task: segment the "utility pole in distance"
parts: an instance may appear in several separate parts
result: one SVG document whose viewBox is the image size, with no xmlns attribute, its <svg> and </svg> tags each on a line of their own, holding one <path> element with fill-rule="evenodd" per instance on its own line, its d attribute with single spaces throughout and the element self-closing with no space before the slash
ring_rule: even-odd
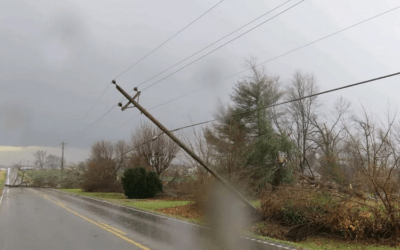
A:
<svg viewBox="0 0 400 250">
<path fill-rule="evenodd" d="M 65 144 L 68 144 L 64 142 L 61 143 L 62 147 L 62 151 L 61 164 L 61 171 L 63 171 L 64 165 L 64 148 Z"/>
<path fill-rule="evenodd" d="M 198 156 L 193 152 L 183 143 L 171 132 L 157 120 L 145 109 L 140 105 L 126 92 L 118 85 L 117 85 L 115 80 L 111 81 L 116 87 L 119 92 L 129 100 L 128 104 L 126 104 L 123 108 L 122 104 L 118 104 L 124 109 L 123 110 L 127 108 L 130 103 L 131 103 L 156 125 L 157 127 L 167 135 L 195 160 L 210 173 L 227 188 L 237 195 L 238 198 L 254 212 L 258 214 L 255 208 L 243 195 L 220 176 L 206 165 L 206 163 Z M 137 91 L 137 87 L 133 90 Z M 139 92 L 135 97 L 141 93 Z"/>
</svg>

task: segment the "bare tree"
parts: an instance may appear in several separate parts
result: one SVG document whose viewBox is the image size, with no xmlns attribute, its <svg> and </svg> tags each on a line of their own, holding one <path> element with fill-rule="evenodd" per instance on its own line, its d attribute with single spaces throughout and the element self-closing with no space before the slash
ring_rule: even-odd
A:
<svg viewBox="0 0 400 250">
<path fill-rule="evenodd" d="M 128 145 L 123 141 L 119 141 L 114 144 L 109 141 L 100 141 L 92 145 L 91 152 L 91 156 L 90 160 L 94 162 L 101 163 L 102 167 L 107 169 L 107 171 L 114 181 L 118 180 L 117 179 L 117 175 L 119 170 L 125 166 L 127 160 L 127 156 L 126 152 L 128 151 Z"/>
<path fill-rule="evenodd" d="M 345 127 L 349 136 L 348 143 L 348 162 L 357 170 L 356 181 L 357 188 L 368 192 L 374 192 L 375 194 L 385 207 L 387 214 L 394 224 L 396 235 L 400 235 L 400 230 L 398 225 L 399 217 L 399 210 L 396 199 L 399 191 L 399 185 L 397 175 L 399 167 L 400 153 L 400 129 L 395 127 L 396 112 L 387 111 L 386 120 L 381 120 L 380 124 L 375 121 L 374 117 L 363 108 L 363 113 L 362 117 L 354 117 L 354 128 Z"/>
<path fill-rule="evenodd" d="M 115 168 L 114 169 L 114 173 L 115 177 L 116 177 L 119 170 L 126 168 L 128 159 L 128 154 L 126 153 L 130 147 L 129 146 L 125 141 L 121 140 L 119 140 L 114 144 L 115 150 L 115 154 L 114 158 L 116 162 Z"/>
<path fill-rule="evenodd" d="M 332 178 L 339 183 L 340 175 L 344 175 L 339 168 L 340 161 L 339 157 L 345 148 L 346 131 L 344 127 L 346 115 L 351 104 L 342 98 L 339 98 L 334 105 L 333 117 L 327 126 L 327 122 L 321 123 L 315 118 L 311 121 L 314 127 L 314 136 L 310 138 L 315 144 L 319 156 L 320 168 L 321 172 L 325 177 Z"/>
<path fill-rule="evenodd" d="M 112 161 L 114 153 L 114 148 L 113 144 L 109 141 L 106 141 L 102 140 L 104 141 L 99 141 L 92 145 L 90 159 L 94 161 Z"/>
<path fill-rule="evenodd" d="M 51 154 L 47 156 L 45 161 L 44 165 L 51 169 L 57 169 L 61 164 L 61 157 L 54 155 Z"/>
<path fill-rule="evenodd" d="M 143 158 L 148 165 L 152 167 L 155 172 L 159 175 L 163 173 L 170 165 L 173 159 L 175 159 L 179 150 L 179 146 L 169 138 L 165 135 L 160 135 L 161 131 L 157 128 L 153 127 L 148 123 L 142 123 L 139 129 L 134 132 L 131 137 L 131 141 L 134 153 L 135 154 Z"/>
<path fill-rule="evenodd" d="M 316 96 L 304 99 L 289 103 L 286 109 L 290 122 L 289 133 L 293 139 L 300 153 L 299 162 L 299 169 L 303 174 L 306 167 L 307 161 L 307 155 L 312 145 L 310 139 L 313 134 L 313 126 L 312 121 L 315 121 L 317 115 L 316 111 L 319 106 L 319 103 Z M 297 70 L 289 84 L 286 88 L 286 100 L 292 100 L 304 97 L 318 92 L 318 88 L 314 76 L 305 74 Z"/>
<path fill-rule="evenodd" d="M 34 153 L 35 161 L 35 165 L 41 169 L 42 171 L 45 164 L 45 161 L 47 153 L 46 151 L 42 150 L 38 150 Z"/>
<path fill-rule="evenodd" d="M 217 163 L 216 157 L 217 153 L 212 145 L 208 143 L 204 135 L 204 130 L 192 128 L 192 133 L 186 132 L 181 132 L 180 136 L 183 142 L 204 161 L 207 165 L 214 168 Z M 182 158 L 185 165 L 191 168 L 195 169 L 197 176 L 204 180 L 209 176 L 209 173 L 196 161 L 191 157 L 188 154 L 184 153 Z"/>
</svg>

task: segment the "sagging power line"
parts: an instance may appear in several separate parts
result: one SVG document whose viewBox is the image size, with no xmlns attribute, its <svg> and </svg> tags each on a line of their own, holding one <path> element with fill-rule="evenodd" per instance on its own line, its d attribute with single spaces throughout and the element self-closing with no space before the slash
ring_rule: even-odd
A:
<svg viewBox="0 0 400 250">
<path fill-rule="evenodd" d="M 208 13 L 223 2 L 225 0 L 220 0 L 217 4 L 213 5 L 210 9 L 207 10 L 198 17 L 181 29 L 162 43 L 148 53 L 143 57 L 137 61 L 132 65 L 122 72 L 115 77 L 114 79 L 116 79 L 125 73 L 138 64 L 153 53 L 170 41 L 172 39 L 189 27 Z M 104 90 L 95 102 L 91 107 L 82 120 L 81 123 L 86 119 L 88 115 L 93 109 L 104 94 L 106 92 L 110 85 L 108 83 L 106 87 Z"/>
<path fill-rule="evenodd" d="M 198 61 L 207 56 L 220 49 L 221 48 L 234 41 L 248 33 L 252 31 L 266 23 L 275 18 L 295 7 L 305 1 L 306 0 L 303 0 L 282 11 L 272 17 L 250 29 L 236 37 L 221 45 L 209 52 L 186 65 L 174 71 L 168 75 L 153 83 L 148 86 L 141 91 L 144 91 L 158 83 L 168 78 L 178 72 L 184 69 Z"/>
<path fill-rule="evenodd" d="M 225 118 L 233 117 L 258 111 L 279 106 L 290 103 L 298 101 L 316 96 L 325 94 L 337 91 L 356 86 L 364 84 L 371 82 L 376 81 L 395 76 L 400 75 L 400 71 L 395 73 L 379 77 L 352 84 L 351 84 L 336 88 L 320 92 L 310 95 L 291 100 L 286 101 L 267 106 L 268 107 L 263 107 L 231 115 L 226 116 Z M 213 120 L 209 120 L 202 122 L 174 129 L 169 131 L 170 132 L 175 132 L 180 130 L 197 126 L 217 121 L 220 119 L 211 119 Z M 157 137 L 163 134 L 165 133 L 160 133 Z"/>
<path fill-rule="evenodd" d="M 253 20 L 240 27 L 226 35 L 212 43 L 192 54 L 180 61 L 176 63 L 168 68 L 153 76 L 144 81 L 137 85 L 137 87 L 138 87 L 150 81 L 178 65 L 187 60 L 200 53 L 228 37 L 233 34 L 253 23 L 258 20 L 279 8 L 292 0 L 289 0 L 281 4 L 270 10 Z"/>
<path fill-rule="evenodd" d="M 232 186 L 217 173 L 210 168 L 208 166 L 205 162 L 190 149 L 183 143 L 172 133 L 164 126 L 157 120 L 145 109 L 138 103 L 126 92 L 122 88 L 116 84 L 115 80 L 111 81 L 116 87 L 119 92 L 128 99 L 130 103 L 131 103 L 142 113 L 150 120 L 162 131 L 183 150 L 191 157 L 197 162 L 213 176 L 222 184 L 238 197 L 254 214 L 259 214 L 253 205 L 237 190 Z"/>
<path fill-rule="evenodd" d="M 241 201 L 254 211 L 257 211 L 252 204 L 239 192 L 219 175 L 207 166 L 207 164 L 198 156 L 176 137 L 173 132 L 184 129 L 212 122 L 219 120 L 220 119 L 215 119 L 195 124 L 190 125 L 172 130 L 169 130 L 165 127 L 157 120 L 145 109 L 140 105 L 127 93 L 119 86 L 118 86 L 114 80 L 113 82 L 116 86 L 117 90 L 129 100 L 127 105 L 132 104 L 142 113 L 154 123 L 162 132 L 162 133 L 148 141 L 142 144 L 142 145 L 150 142 L 156 139 L 161 135 L 165 134 L 181 147 L 184 151 L 188 154 L 219 181 L 225 186 L 231 190 Z M 395 73 L 375 78 L 352 84 L 346 85 L 341 87 L 328 90 L 306 96 L 294 99 L 287 101 L 274 104 L 269 106 L 243 112 L 236 114 L 225 116 L 228 117 L 232 117 L 249 113 L 253 112 L 282 105 L 289 103 L 298 101 L 316 96 L 325 94 L 368 83 L 371 82 L 395 76 L 400 75 L 400 71 Z M 125 152 L 125 154 L 135 149 L 134 148 L 129 151 Z M 123 110 L 122 103 L 121 105 L 122 109 Z"/>
<path fill-rule="evenodd" d="M 216 4 L 209 9 L 194 20 L 187 25 L 172 36 L 155 48 L 147 54 L 137 61 L 132 65 L 125 70 L 114 78 L 115 80 L 122 75 L 131 69 L 146 58 L 164 45 L 176 36 L 182 32 L 187 28 L 193 24 L 204 16 L 220 4 L 225 0 L 222 0 Z"/>
<path fill-rule="evenodd" d="M 373 16 L 351 25 L 319 38 L 303 45 L 274 57 L 264 61 L 255 66 L 260 66 L 264 64 L 272 61 L 292 53 L 314 44 L 318 42 L 343 32 L 350 29 L 367 22 L 398 9 L 400 8 L 400 6 L 398 6 L 385 11 L 380 13 Z M 208 85 L 191 91 L 179 96 L 157 105 L 151 108 L 152 109 L 162 106 L 166 104 L 182 98 L 189 95 L 204 89 L 218 82 L 216 80 Z M 219 81 L 223 81 L 239 75 L 246 72 L 252 68 L 250 66 L 249 68 L 233 74 Z M 111 111 L 109 110 L 97 120 L 90 125 L 83 130 L 86 130 L 94 125 L 106 115 Z M 139 114 L 133 117 L 124 123 L 120 127 L 121 127 L 128 123 L 138 116 Z M 115 108 L 114 105 L 111 109 Z M 125 98 L 123 98 L 119 101 L 121 101 Z"/>
<path fill-rule="evenodd" d="M 264 61 L 256 65 L 256 67 L 280 58 L 287 55 L 302 49 L 323 40 L 338 34 L 352 28 L 374 19 L 388 13 L 400 8 L 399 6 L 393 8 L 373 16 L 351 25 L 319 38 L 303 45 L 274 57 Z M 158 107 L 182 98 L 199 91 L 205 89 L 209 86 L 213 86 L 214 84 L 220 82 L 218 81 L 214 81 L 202 87 L 188 92 L 153 107 L 151 109 Z M 220 81 L 223 81 L 239 75 L 247 71 L 253 69 L 250 66 L 249 68 L 224 78 Z M 128 123 L 139 115 L 136 115 L 120 126 L 121 127 Z M 124 99 L 122 97 L 121 101 Z"/>
</svg>

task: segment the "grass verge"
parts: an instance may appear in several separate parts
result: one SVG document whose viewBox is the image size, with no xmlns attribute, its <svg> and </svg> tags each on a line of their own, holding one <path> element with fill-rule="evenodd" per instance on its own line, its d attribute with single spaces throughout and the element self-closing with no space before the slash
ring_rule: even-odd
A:
<svg viewBox="0 0 400 250">
<path fill-rule="evenodd" d="M 361 243 L 347 242 L 339 240 L 330 239 L 318 237 L 311 237 L 306 240 L 302 242 L 294 243 L 296 246 L 301 247 L 308 249 L 319 250 L 350 250 L 348 249 L 355 250 L 390 250 L 399 249 L 398 247 L 394 247 L 379 245 L 366 245 Z"/>
<path fill-rule="evenodd" d="M 60 189 L 60 190 L 80 196 L 92 197 L 93 198 L 102 199 L 115 204 L 123 205 L 153 212 L 159 214 L 165 214 L 156 210 L 185 206 L 190 204 L 190 201 L 182 201 L 160 200 L 153 199 L 141 200 L 127 199 L 123 193 L 100 193 L 84 192 L 80 189 Z M 387 246 L 365 245 L 360 243 L 348 242 L 340 240 L 336 240 L 317 237 L 311 237 L 302 242 L 293 242 L 285 241 L 263 236 L 247 233 L 251 237 L 283 244 L 294 246 L 300 249 L 321 250 L 331 250 L 335 249 L 342 250 L 359 250 L 363 249 L 368 250 L 389 250 L 400 249 Z M 189 219 L 172 213 L 172 217 L 195 223 L 205 225 L 201 218 L 193 218 Z M 259 200 L 251 202 L 257 207 L 260 206 Z M 171 216 L 171 213 L 166 215 Z"/>
<path fill-rule="evenodd" d="M 133 207 L 145 210 L 154 211 L 160 209 L 183 206 L 190 204 L 190 201 L 176 201 L 151 199 L 139 200 L 131 199 L 127 199 L 123 193 L 104 193 L 84 192 L 80 189 L 59 189 L 62 191 L 82 196 L 90 197 L 94 198 L 103 199 L 113 203 L 126 206 Z"/>
<path fill-rule="evenodd" d="M 299 249 L 322 250 L 392 250 L 399 249 L 398 247 L 394 247 L 379 245 L 367 245 L 360 243 L 350 242 L 346 242 L 342 240 L 338 240 L 330 239 L 319 237 L 311 237 L 304 241 L 300 242 L 289 242 L 268 237 L 258 235 L 250 234 L 250 236 L 256 238 L 275 242 L 294 246 Z"/>
<path fill-rule="evenodd" d="M 4 187 L 6 176 L 6 171 L 1 171 L 0 169 L 0 195 L 1 195 L 3 187 Z"/>
</svg>

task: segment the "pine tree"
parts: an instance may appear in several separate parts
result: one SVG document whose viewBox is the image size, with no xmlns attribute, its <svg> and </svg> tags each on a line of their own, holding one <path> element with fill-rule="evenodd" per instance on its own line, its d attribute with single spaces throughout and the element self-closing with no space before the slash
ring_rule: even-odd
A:
<svg viewBox="0 0 400 250">
<path fill-rule="evenodd" d="M 226 164 L 232 164 L 225 168 L 233 167 L 237 170 L 240 169 L 247 173 L 247 177 L 262 185 L 268 182 L 274 185 L 278 185 L 287 179 L 289 172 L 285 169 L 280 161 L 280 154 L 291 151 L 292 145 L 286 135 L 277 133 L 273 128 L 272 113 L 267 107 L 275 103 L 283 96 L 283 92 L 279 88 L 279 77 L 272 77 L 266 74 L 261 70 L 256 68 L 254 61 L 250 63 L 252 67 L 252 76 L 239 81 L 235 86 L 231 98 L 232 104 L 225 108 L 220 108 L 218 113 L 219 123 L 212 128 L 206 129 L 206 135 L 207 141 L 213 145 L 219 153 L 221 157 L 231 159 L 224 162 Z M 248 111 L 258 110 L 254 112 Z M 227 171 L 231 174 L 232 171 Z"/>
</svg>

